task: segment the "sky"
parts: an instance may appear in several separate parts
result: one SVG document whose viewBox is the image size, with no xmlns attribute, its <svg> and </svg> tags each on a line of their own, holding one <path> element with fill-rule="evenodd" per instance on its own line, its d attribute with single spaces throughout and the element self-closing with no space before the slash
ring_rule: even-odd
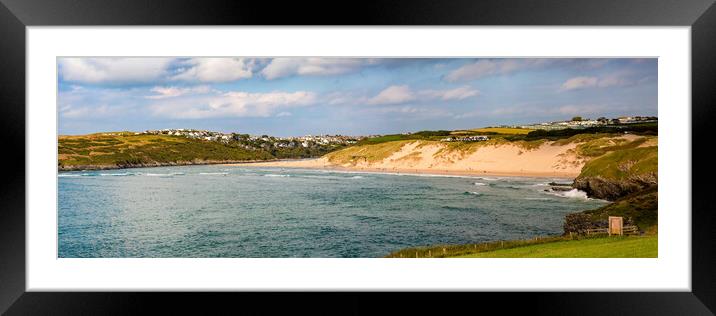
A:
<svg viewBox="0 0 716 316">
<path fill-rule="evenodd" d="M 492 126 L 567 120 L 575 116 L 590 118 L 638 115 L 657 116 L 657 59 L 601 58 L 255 58 L 229 57 L 195 58 L 98 58 L 81 57 L 77 58 L 58 58 L 58 98 L 59 132 L 62 136 L 112 131 L 139 131 L 172 128 L 196 129 L 257 135 L 290 136 L 329 134 L 356 135 L 385 134 L 445 129 L 450 130 Z"/>
</svg>

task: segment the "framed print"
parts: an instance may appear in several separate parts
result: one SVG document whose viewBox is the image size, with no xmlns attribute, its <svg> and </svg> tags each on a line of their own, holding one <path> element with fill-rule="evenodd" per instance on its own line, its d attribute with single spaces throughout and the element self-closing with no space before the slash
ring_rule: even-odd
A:
<svg viewBox="0 0 716 316">
<path fill-rule="evenodd" d="M 712 172 L 706 164 L 714 72 L 712 39 L 716 30 L 716 10 L 710 1 L 617 2 L 560 4 L 552 1 L 479 4 L 459 1 L 439 6 L 425 2 L 358 5 L 352 13 L 317 14 L 318 4 L 288 5 L 281 17 L 262 4 L 244 2 L 201 7 L 149 2 L 2 2 L 3 118 L 8 156 L 24 162 L 24 168 L 8 167 L 1 213 L 0 308 L 10 314 L 136 312 L 145 304 L 168 304 L 172 297 L 127 292 L 244 292 L 242 297 L 201 295 L 215 306 L 243 297 L 246 303 L 256 300 L 254 292 L 363 292 L 331 294 L 325 312 L 348 306 L 355 312 L 370 312 L 374 291 L 469 291 L 468 299 L 482 305 L 499 298 L 527 302 L 507 309 L 556 313 L 671 313 L 708 314 L 715 308 L 713 228 L 708 179 Z M 317 299 L 305 295 L 269 294 L 268 299 L 292 302 L 278 308 L 300 307 L 315 310 Z M 413 303 L 407 310 L 444 310 Z M 251 311 L 265 311 L 267 305 L 248 304 Z"/>
</svg>

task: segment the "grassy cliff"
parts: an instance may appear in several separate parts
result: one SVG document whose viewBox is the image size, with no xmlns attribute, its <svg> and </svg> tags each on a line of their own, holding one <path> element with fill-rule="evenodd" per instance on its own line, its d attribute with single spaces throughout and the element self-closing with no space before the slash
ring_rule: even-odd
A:
<svg viewBox="0 0 716 316">
<path fill-rule="evenodd" d="M 90 169 L 102 169 L 181 164 L 191 164 L 215 162 L 264 160 L 275 159 L 269 153 L 262 151 L 248 150 L 240 147 L 214 142 L 167 135 L 137 135 L 126 133 L 112 133 L 77 136 L 61 136 L 58 140 L 58 169 L 63 170 Z"/>
<path fill-rule="evenodd" d="M 636 225 L 643 231 L 656 229 L 658 220 L 658 148 L 655 138 L 650 137 L 637 142 L 639 146 L 633 146 L 629 144 L 617 144 L 615 149 L 588 161 L 584 166 L 580 174 L 575 180 L 573 186 L 585 192 L 591 197 L 609 200 L 614 202 L 597 209 L 566 215 L 564 229 L 565 233 L 580 232 L 587 228 L 604 227 L 608 226 L 607 220 L 609 216 L 620 216 L 624 218 L 626 225 Z"/>
<path fill-rule="evenodd" d="M 617 150 L 588 161 L 584 166 L 581 173 L 575 180 L 574 187 L 587 192 L 590 196 L 613 201 L 639 191 L 658 186 L 658 146 L 650 146 Z"/>
</svg>

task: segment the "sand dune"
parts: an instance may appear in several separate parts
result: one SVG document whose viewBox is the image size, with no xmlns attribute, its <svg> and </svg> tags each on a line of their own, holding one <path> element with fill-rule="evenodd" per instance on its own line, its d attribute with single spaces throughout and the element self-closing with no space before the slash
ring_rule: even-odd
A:
<svg viewBox="0 0 716 316">
<path fill-rule="evenodd" d="M 532 150 L 513 144 L 488 145 L 480 147 L 472 152 L 446 151 L 447 144 L 437 142 L 411 141 L 406 143 L 383 159 L 372 161 L 358 159 L 350 161 L 338 161 L 330 158 L 330 155 L 315 159 L 253 163 L 252 165 L 283 167 L 314 168 L 389 172 L 410 173 L 494 175 L 552 177 L 576 177 L 586 161 L 575 154 L 574 149 L 578 144 L 555 145 L 551 142 L 546 142 Z"/>
</svg>

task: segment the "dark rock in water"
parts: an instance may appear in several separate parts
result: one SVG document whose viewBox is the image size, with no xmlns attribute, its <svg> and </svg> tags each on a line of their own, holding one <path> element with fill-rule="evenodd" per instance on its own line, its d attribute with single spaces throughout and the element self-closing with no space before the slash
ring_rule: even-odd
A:
<svg viewBox="0 0 716 316">
<path fill-rule="evenodd" d="M 561 183 L 553 182 L 549 182 L 548 185 L 553 186 L 571 186 L 574 184 L 570 183 Z"/>
<path fill-rule="evenodd" d="M 571 186 L 567 187 L 557 186 L 559 187 L 551 187 L 550 191 L 557 191 L 562 192 L 574 190 L 573 189 Z M 547 189 L 546 191 L 548 191 Z"/>
<path fill-rule="evenodd" d="M 634 175 L 622 180 L 608 179 L 601 177 L 582 177 L 575 179 L 573 187 L 586 192 L 591 197 L 613 201 L 630 194 L 657 186 L 658 182 L 656 173 L 647 173 L 649 174 Z"/>
</svg>

